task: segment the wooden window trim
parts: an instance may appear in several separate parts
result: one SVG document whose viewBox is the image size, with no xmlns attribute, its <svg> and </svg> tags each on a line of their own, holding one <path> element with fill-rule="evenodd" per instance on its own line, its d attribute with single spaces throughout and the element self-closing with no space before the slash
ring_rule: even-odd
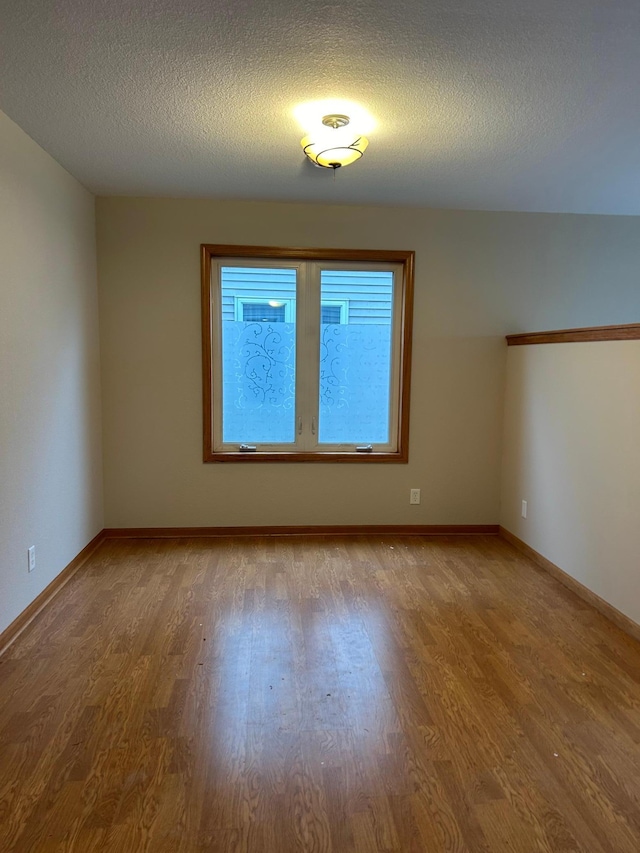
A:
<svg viewBox="0 0 640 853">
<path fill-rule="evenodd" d="M 415 253 L 411 251 L 289 248 L 220 244 L 201 244 L 202 349 L 204 462 L 246 462 L 257 464 L 262 462 L 371 463 L 408 463 L 411 364 Z M 397 450 L 393 452 L 289 452 L 285 451 L 252 453 L 234 452 L 215 452 L 213 448 L 213 385 L 212 364 L 213 338 L 211 302 L 211 275 L 212 259 L 221 257 L 315 261 L 384 262 L 401 264 L 403 273 L 400 344 L 398 436 Z"/>
<path fill-rule="evenodd" d="M 512 334 L 506 336 L 507 346 L 516 346 L 540 344 L 583 342 L 590 342 L 636 340 L 640 339 L 640 323 L 630 324 L 566 329 L 527 333 Z"/>
</svg>

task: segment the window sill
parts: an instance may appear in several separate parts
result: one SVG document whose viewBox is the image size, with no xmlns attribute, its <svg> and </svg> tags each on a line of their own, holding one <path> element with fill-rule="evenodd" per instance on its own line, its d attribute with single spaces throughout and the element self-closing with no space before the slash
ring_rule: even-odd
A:
<svg viewBox="0 0 640 853">
<path fill-rule="evenodd" d="M 247 452 L 214 452 L 204 456 L 204 463 L 231 462 L 247 462 L 251 463 L 270 462 L 359 463 L 393 463 L 406 464 L 408 460 L 408 454 L 401 451 L 391 452 L 337 452 L 333 451 L 323 452 Z"/>
</svg>

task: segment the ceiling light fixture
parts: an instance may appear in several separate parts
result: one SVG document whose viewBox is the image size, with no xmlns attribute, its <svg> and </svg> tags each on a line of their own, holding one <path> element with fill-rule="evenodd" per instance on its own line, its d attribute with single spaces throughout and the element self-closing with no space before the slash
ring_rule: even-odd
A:
<svg viewBox="0 0 640 853">
<path fill-rule="evenodd" d="M 368 145 L 368 139 L 348 129 L 350 120 L 347 115 L 337 114 L 330 114 L 323 117 L 322 121 L 323 129 L 304 137 L 301 142 L 305 155 L 317 166 L 333 170 L 350 164 L 360 159 L 363 155 Z"/>
</svg>

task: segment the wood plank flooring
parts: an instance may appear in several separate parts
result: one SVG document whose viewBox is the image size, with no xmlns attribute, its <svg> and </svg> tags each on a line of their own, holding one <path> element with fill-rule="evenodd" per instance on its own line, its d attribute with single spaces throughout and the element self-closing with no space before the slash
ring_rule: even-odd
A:
<svg viewBox="0 0 640 853">
<path fill-rule="evenodd" d="M 107 541 L 0 661 L 0 850 L 4 853 L 245 853 L 351 853 L 529 852 L 636 853 L 640 850 L 640 646 L 500 539 L 492 538 L 367 537 Z"/>
</svg>

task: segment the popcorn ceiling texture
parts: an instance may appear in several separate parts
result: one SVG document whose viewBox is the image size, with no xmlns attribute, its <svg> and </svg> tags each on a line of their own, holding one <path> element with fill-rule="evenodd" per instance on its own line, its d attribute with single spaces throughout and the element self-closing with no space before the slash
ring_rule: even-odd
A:
<svg viewBox="0 0 640 853">
<path fill-rule="evenodd" d="M 0 40 L 0 107 L 90 190 L 101 195 L 204 196 L 511 210 L 640 214 L 640 4 L 635 0 L 363 0 L 318 3 L 311 0 L 56 0 L 3 1 Z M 299 144 L 302 133 L 291 112 L 298 103 L 333 96 L 348 98 L 364 104 L 380 122 L 363 161 L 333 176 L 305 163 Z"/>
</svg>

